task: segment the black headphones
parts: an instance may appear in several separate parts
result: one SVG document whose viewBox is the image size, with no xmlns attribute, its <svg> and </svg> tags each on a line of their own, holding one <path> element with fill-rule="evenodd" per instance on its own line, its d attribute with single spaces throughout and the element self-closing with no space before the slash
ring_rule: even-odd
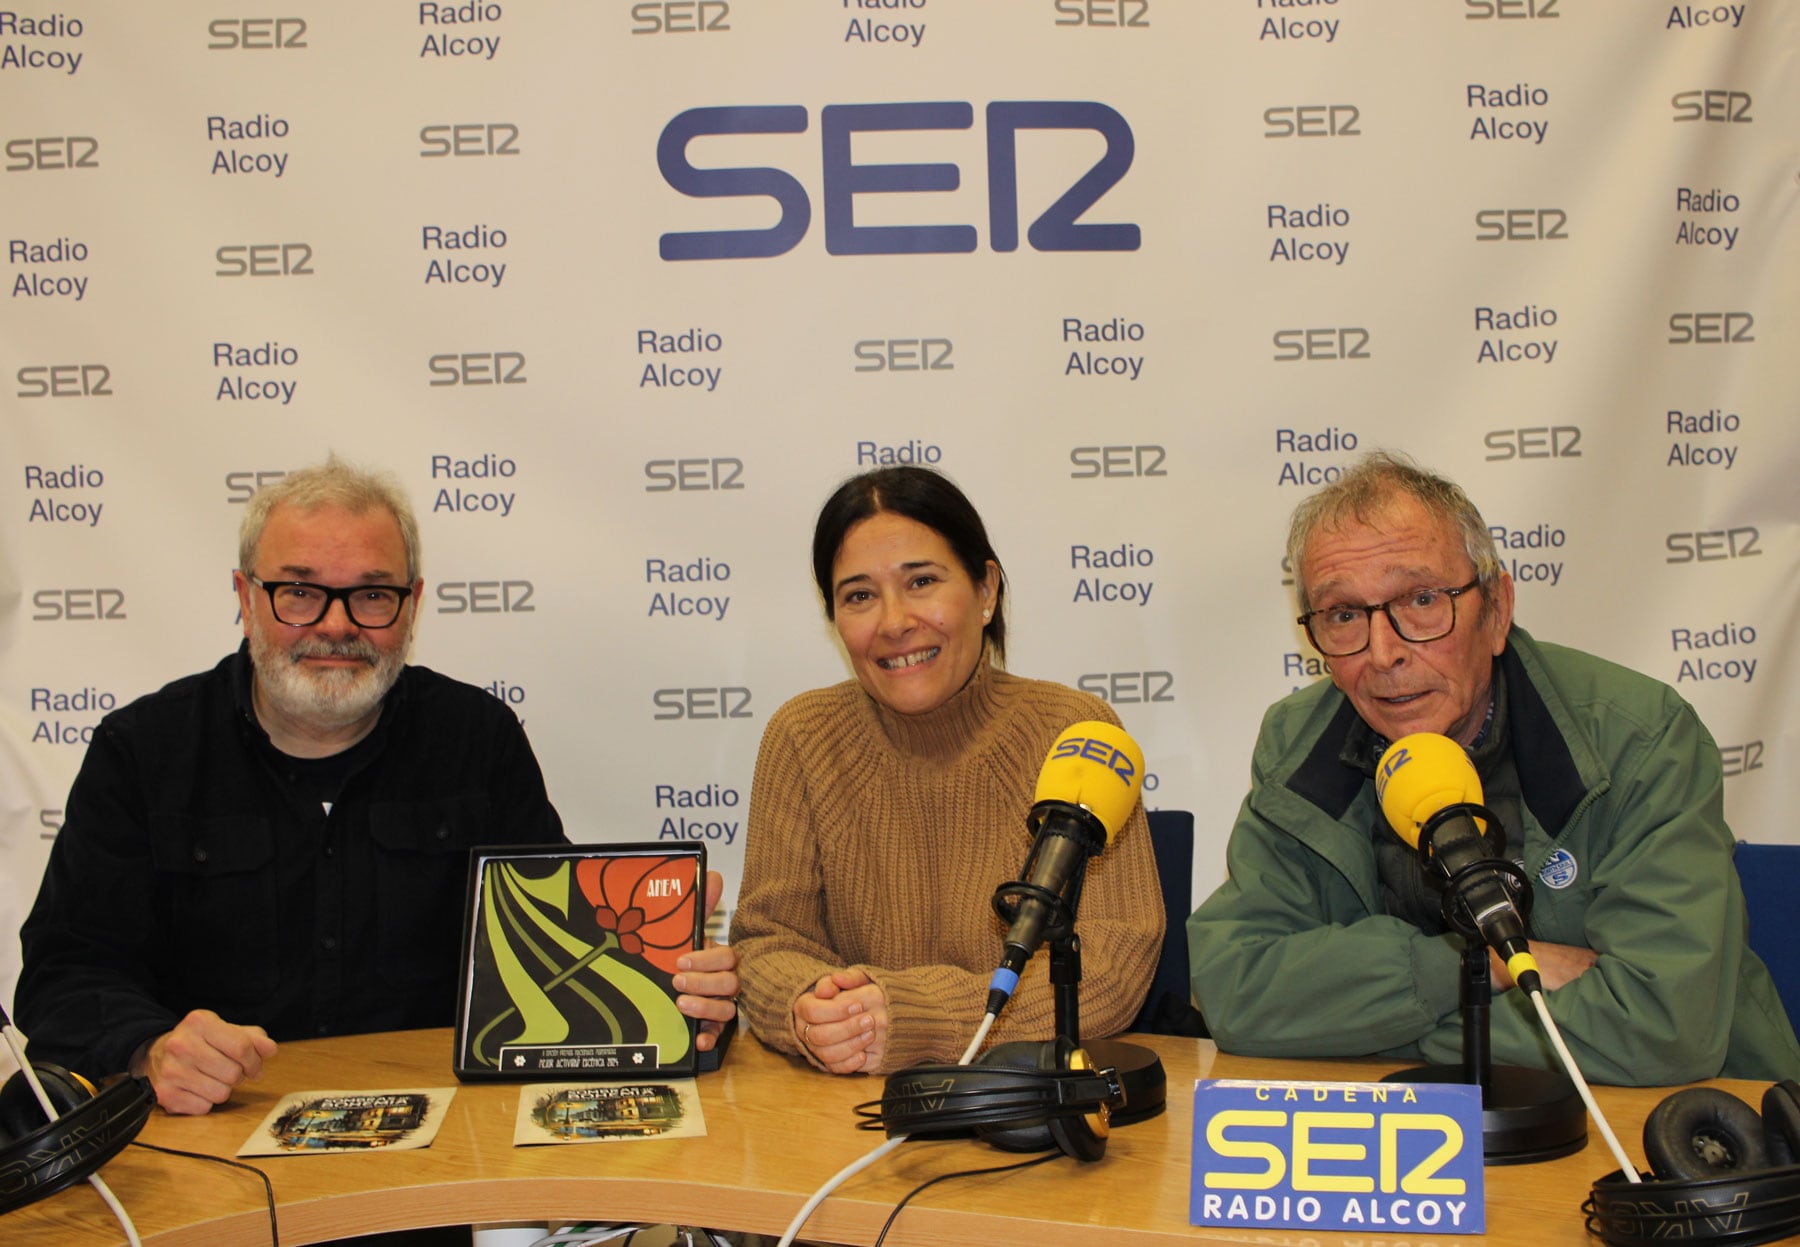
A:
<svg viewBox="0 0 1800 1247">
<path fill-rule="evenodd" d="M 1761 1115 L 1733 1095 L 1715 1088 L 1691 1088 L 1668 1097 L 1653 1110 L 1644 1126 L 1644 1150 L 1652 1175 L 1640 1184 L 1627 1183 L 1619 1170 L 1596 1181 L 1583 1208 L 1589 1230 L 1614 1247 L 1660 1247 L 1672 1238 L 1707 1247 L 1747 1247 L 1800 1233 L 1800 1100 L 1800 1084 L 1784 1080 L 1771 1086 L 1763 1097 Z"/>
<path fill-rule="evenodd" d="M 80 1076 L 53 1065 L 35 1062 L 32 1066 L 59 1116 L 49 1121 L 23 1074 L 15 1072 L 0 1089 L 0 1214 L 10 1212 L 86 1179 L 125 1147 L 142 1128 L 156 1099 L 149 1080 L 129 1077 L 96 1094 L 93 1086 Z"/>
<path fill-rule="evenodd" d="M 860 1129 L 884 1129 L 888 1135 L 939 1135 L 970 1131 L 1002 1150 L 1020 1152 L 1058 1150 L 1081 1161 L 1097 1161 L 1104 1155 L 1111 1111 L 1125 1102 L 1117 1071 L 1095 1068 L 1086 1051 L 1061 1038 L 1043 1042 L 1014 1042 L 997 1045 L 969 1065 L 931 1064 L 913 1066 L 889 1076 L 881 1100 L 856 1105 Z"/>
</svg>

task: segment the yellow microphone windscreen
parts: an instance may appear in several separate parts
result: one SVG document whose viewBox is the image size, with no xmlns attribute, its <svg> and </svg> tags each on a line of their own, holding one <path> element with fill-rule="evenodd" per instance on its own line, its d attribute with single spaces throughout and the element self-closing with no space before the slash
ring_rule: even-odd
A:
<svg viewBox="0 0 1800 1247">
<path fill-rule="evenodd" d="M 1392 743 L 1382 757 L 1376 772 L 1377 797 L 1388 822 L 1408 844 L 1417 846 L 1422 825 L 1449 804 L 1482 802 L 1481 782 L 1464 749 L 1446 736 L 1434 733 L 1414 733 Z"/>
<path fill-rule="evenodd" d="M 1086 807 L 1104 825 L 1109 845 L 1138 802 L 1143 780 L 1143 754 L 1137 743 L 1122 728 L 1102 721 L 1084 721 L 1071 725 L 1058 736 L 1046 759 L 1038 779 L 1034 802 L 1061 801 Z"/>
</svg>

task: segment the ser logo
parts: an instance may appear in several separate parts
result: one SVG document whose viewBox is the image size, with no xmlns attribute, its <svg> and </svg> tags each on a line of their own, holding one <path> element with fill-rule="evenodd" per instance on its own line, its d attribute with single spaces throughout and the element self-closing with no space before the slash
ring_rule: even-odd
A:
<svg viewBox="0 0 1800 1247">
<path fill-rule="evenodd" d="M 439 603 L 437 614 L 484 613 L 529 613 L 537 610 L 531 600 L 534 592 L 533 582 L 526 580 L 480 580 L 464 582 L 440 582 L 435 589 Z"/>
<path fill-rule="evenodd" d="M 1764 741 L 1758 740 L 1739 745 L 1719 746 L 1724 776 L 1731 777 L 1747 773 L 1754 770 L 1763 768 Z"/>
<path fill-rule="evenodd" d="M 1745 311 L 1697 312 L 1671 314 L 1669 320 L 1670 335 L 1666 341 L 1671 344 L 1710 344 L 1743 343 L 1757 341 L 1750 333 L 1754 326 L 1754 315 Z"/>
<path fill-rule="evenodd" d="M 220 246 L 214 255 L 219 265 L 214 274 L 221 277 L 314 275 L 311 265 L 313 252 L 310 244 L 301 242 Z"/>
<path fill-rule="evenodd" d="M 1278 1186 L 1288 1171 L 1288 1157 L 1296 1157 L 1291 1182 L 1293 1193 L 1375 1189 L 1373 1171 L 1380 1170 L 1383 1192 L 1465 1194 L 1467 1182 L 1444 1171 L 1465 1153 L 1465 1130 L 1455 1118 L 1443 1113 L 1380 1111 L 1296 1111 L 1228 1108 L 1212 1113 L 1204 1132 L 1211 1155 L 1230 1160 L 1265 1164 L 1264 1170 L 1207 1170 L 1203 1179 L 1205 1187 L 1261 1191 Z M 1299 1158 L 1316 1152 L 1326 1137 L 1367 1166 L 1367 1175 L 1353 1179 L 1309 1170 Z M 1203 1215 L 1218 1218 L 1226 1196 L 1212 1191 L 1202 1191 Z M 1196 1171 L 1207 1162 L 1196 1145 Z M 1407 1202 L 1395 1201 L 1394 1212 L 1399 1213 Z M 1420 1199 L 1421 1206 L 1437 1202 Z"/>
<path fill-rule="evenodd" d="M 1140 672 L 1104 672 L 1083 674 L 1078 678 L 1077 687 L 1112 704 L 1131 704 L 1173 702 L 1177 699 L 1173 692 L 1173 674 L 1166 671 L 1144 671 Z"/>
<path fill-rule="evenodd" d="M 1476 241 L 1502 241 L 1566 240 L 1567 212 L 1556 208 L 1524 208 L 1496 209 L 1479 210 L 1475 216 L 1477 226 Z"/>
<path fill-rule="evenodd" d="M 1664 562 L 1672 564 L 1682 564 L 1701 561 L 1714 561 L 1759 556 L 1763 553 L 1758 547 L 1760 532 L 1755 526 L 1740 526 L 1725 530 L 1669 533 L 1666 539 L 1666 548 L 1671 552 Z"/>
<path fill-rule="evenodd" d="M 1069 458 L 1076 469 L 1070 473 L 1071 479 L 1084 479 L 1124 477 L 1163 477 L 1169 475 L 1163 465 L 1166 458 L 1165 447 L 1155 444 L 1146 445 L 1084 446 L 1072 448 Z"/>
<path fill-rule="evenodd" d="M 1389 782 L 1398 770 L 1412 761 L 1409 748 L 1403 747 L 1391 751 L 1390 755 L 1384 759 L 1376 776 L 1376 793 L 1378 803 L 1385 800 L 1385 792 Z"/>
<path fill-rule="evenodd" d="M 421 158 L 508 156 L 521 154 L 517 146 L 519 126 L 509 123 L 462 123 L 429 125 L 420 128 Z"/>
<path fill-rule="evenodd" d="M 752 699 L 751 691 L 744 687 L 687 687 L 654 690 L 652 701 L 657 708 L 654 720 L 676 720 L 747 719 L 753 717 L 749 709 Z"/>
<path fill-rule="evenodd" d="M 1483 441 L 1489 452 L 1485 457 L 1487 461 L 1581 457 L 1582 453 L 1578 448 L 1582 434 L 1579 426 L 1542 426 L 1527 428 L 1494 430 L 1487 433 Z"/>
<path fill-rule="evenodd" d="M 99 144 L 97 139 L 85 136 L 14 138 L 6 143 L 7 171 L 76 169 L 100 167 L 97 157 Z"/>
<path fill-rule="evenodd" d="M 1369 349 L 1370 333 L 1366 328 L 1356 327 L 1285 329 L 1274 332 L 1273 339 L 1276 349 L 1273 359 L 1278 362 L 1326 360 L 1365 360 L 1371 358 Z"/>
<path fill-rule="evenodd" d="M 287 475 L 287 470 L 241 470 L 226 473 L 224 479 L 227 489 L 227 504 L 245 504 L 262 487 Z"/>
<path fill-rule="evenodd" d="M 1755 119 L 1748 114 L 1753 98 L 1747 91 L 1717 89 L 1695 90 L 1677 92 L 1671 98 L 1675 123 L 1700 121 L 1731 123 L 1752 123 Z"/>
<path fill-rule="evenodd" d="M 939 338 L 885 339 L 861 340 L 854 343 L 853 354 L 860 362 L 855 365 L 855 372 L 893 371 L 923 371 L 954 370 L 955 365 L 949 361 L 954 349 L 952 340 Z"/>
<path fill-rule="evenodd" d="M 529 379 L 522 374 L 527 359 L 522 353 L 514 351 L 448 353 L 432 355 L 427 363 L 433 379 L 428 382 L 430 387 L 526 384 Z"/>
<path fill-rule="evenodd" d="M 20 387 L 16 396 L 23 398 L 53 397 L 112 396 L 109 366 L 101 363 L 92 364 L 30 365 L 20 368 L 16 374 Z"/>
<path fill-rule="evenodd" d="M 634 35 L 666 33 L 696 33 L 728 31 L 732 29 L 726 20 L 730 12 L 729 0 L 647 0 L 632 5 L 631 12 L 633 24 L 630 33 Z"/>
<path fill-rule="evenodd" d="M 266 50 L 301 49 L 309 46 L 304 39 L 307 29 L 306 19 L 297 17 L 275 18 L 216 18 L 209 23 L 208 32 L 212 39 L 206 46 L 212 50 Z"/>
<path fill-rule="evenodd" d="M 116 588 L 62 588 L 37 590 L 33 595 L 34 621 L 85 621 L 126 619 L 124 592 Z"/>
<path fill-rule="evenodd" d="M 1464 0 L 1465 5 L 1470 11 L 1465 13 L 1465 20 L 1507 20 L 1556 19 L 1562 16 L 1557 10 L 1558 0 Z"/>
<path fill-rule="evenodd" d="M 857 133 L 968 130 L 974 123 L 971 103 L 945 102 L 827 105 L 820 110 L 825 247 L 830 255 L 971 254 L 978 244 L 974 225 L 855 225 L 857 195 L 957 191 L 964 178 L 955 163 L 854 164 L 851 147 Z M 1094 131 L 1105 141 L 1102 157 L 1029 226 L 1026 240 L 1037 251 L 1136 251 L 1141 235 L 1137 224 L 1080 222 L 1081 217 L 1124 177 L 1135 155 L 1135 138 L 1123 117 L 1108 105 L 1090 101 L 1013 101 L 991 103 L 986 107 L 988 222 L 993 251 L 1017 251 L 1019 211 L 1017 137 L 1019 130 Z M 777 257 L 793 249 L 808 232 L 813 208 L 804 185 L 788 171 L 771 167 L 696 168 L 686 154 L 692 141 L 716 136 L 802 134 L 810 123 L 804 105 L 699 107 L 679 113 L 664 127 L 657 146 L 657 165 L 669 187 L 692 198 L 772 199 L 781 216 L 770 228 L 663 233 L 658 252 L 665 261 Z"/>
<path fill-rule="evenodd" d="M 1316 137 L 1338 137 L 1361 136 L 1362 132 L 1358 127 L 1360 111 L 1358 106 L 1351 104 L 1273 106 L 1264 111 L 1264 138 Z"/>
<path fill-rule="evenodd" d="M 1136 768 L 1131 758 L 1111 742 L 1100 738 L 1088 738 L 1076 736 L 1064 736 L 1056 742 L 1048 761 L 1078 758 L 1099 763 L 1116 775 L 1129 787 L 1136 776 Z"/>
<path fill-rule="evenodd" d="M 645 462 L 644 473 L 651 483 L 645 486 L 645 492 L 744 490 L 745 486 L 741 479 L 744 466 L 742 459 L 725 457 L 719 458 L 658 459 Z"/>
<path fill-rule="evenodd" d="M 1055 0 L 1054 7 L 1059 15 L 1053 23 L 1057 26 L 1076 26 L 1134 28 L 1150 28 L 1149 18 L 1150 0 Z"/>
</svg>

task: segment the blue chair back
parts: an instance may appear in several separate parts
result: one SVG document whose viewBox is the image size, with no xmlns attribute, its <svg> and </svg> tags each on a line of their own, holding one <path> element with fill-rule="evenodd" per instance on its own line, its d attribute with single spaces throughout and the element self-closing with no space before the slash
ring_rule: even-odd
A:
<svg viewBox="0 0 1800 1247">
<path fill-rule="evenodd" d="M 1202 1016 L 1192 1003 L 1186 923 L 1191 907 L 1194 818 L 1191 812 L 1179 810 L 1154 810 L 1147 813 L 1158 872 L 1166 921 L 1164 943 L 1146 1000 L 1131 1029 L 1141 1032 L 1197 1036 L 1208 1035 Z"/>
<path fill-rule="evenodd" d="M 1746 900 L 1749 924 L 1748 944 L 1768 968 L 1791 1021 L 1800 1032 L 1800 925 L 1794 918 L 1796 898 L 1800 896 L 1800 845 L 1753 844 L 1741 841 L 1736 846 L 1735 861 Z"/>
</svg>

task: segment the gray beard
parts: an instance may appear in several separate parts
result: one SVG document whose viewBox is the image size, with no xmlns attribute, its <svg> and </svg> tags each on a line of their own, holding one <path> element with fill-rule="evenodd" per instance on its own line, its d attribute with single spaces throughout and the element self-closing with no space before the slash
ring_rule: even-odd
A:
<svg viewBox="0 0 1800 1247">
<path fill-rule="evenodd" d="M 322 730 L 335 730 L 358 723 L 376 710 L 397 679 L 405 661 L 405 647 L 385 653 L 362 638 L 336 643 L 316 638 L 303 639 L 287 650 L 270 641 L 261 627 L 252 626 L 249 649 L 263 698 L 280 714 Z M 301 667 L 298 658 L 324 656 L 355 657 L 367 664 L 361 668 L 313 671 Z"/>
</svg>

